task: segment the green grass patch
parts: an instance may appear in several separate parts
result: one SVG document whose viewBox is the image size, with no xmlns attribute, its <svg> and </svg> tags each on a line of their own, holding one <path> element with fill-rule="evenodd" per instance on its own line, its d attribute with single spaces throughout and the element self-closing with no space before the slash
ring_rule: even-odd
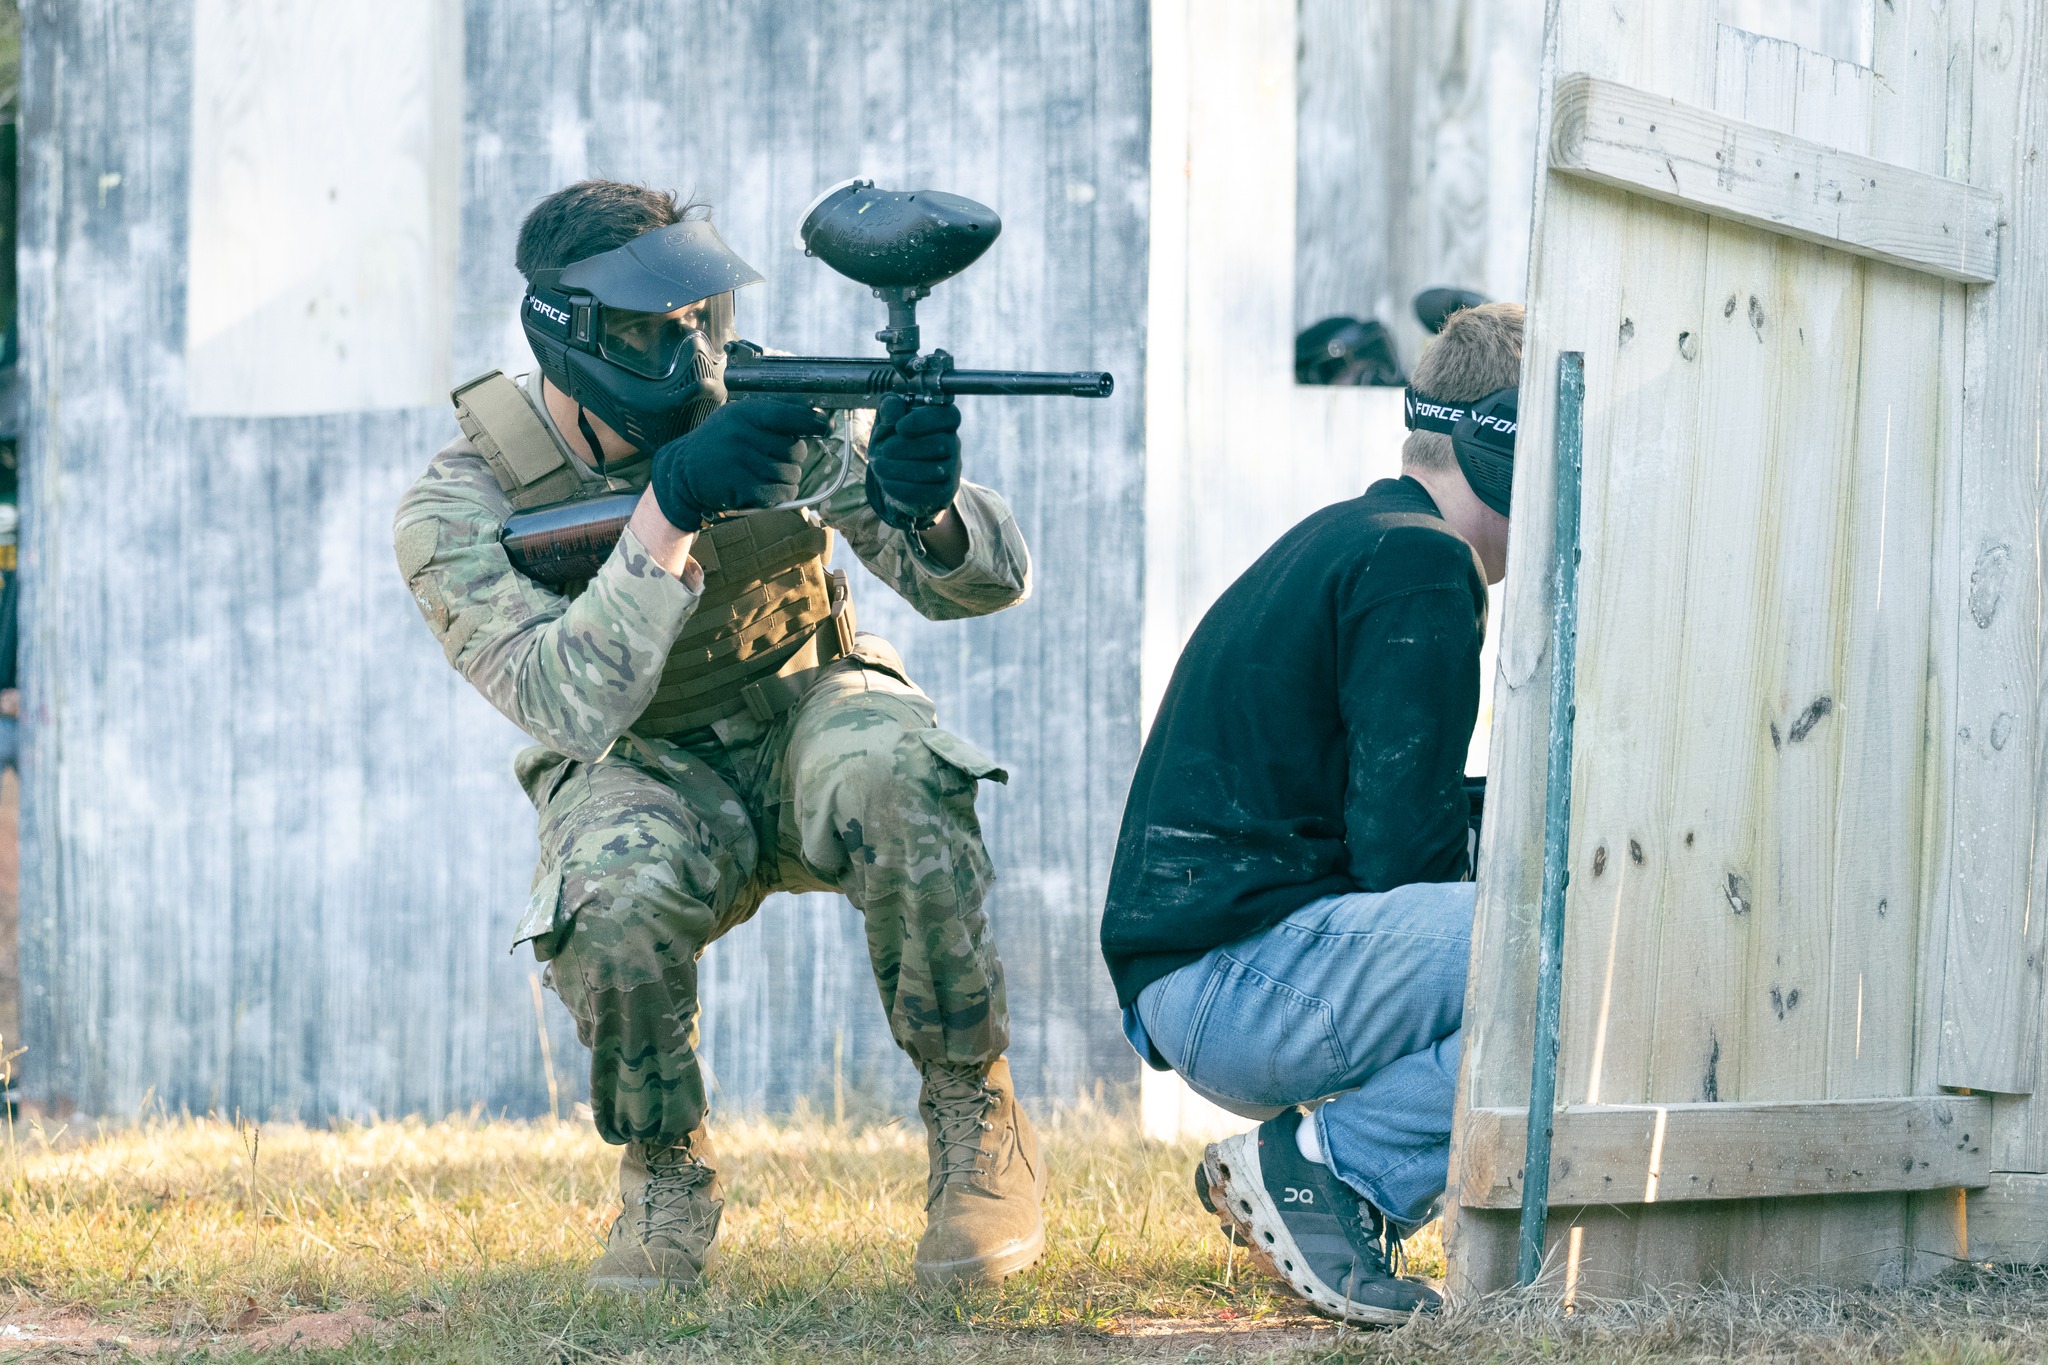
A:
<svg viewBox="0 0 2048 1365">
<path fill-rule="evenodd" d="M 438 1362 L 720 1361 L 1067 1362 L 1122 1360 L 1605 1361 L 1778 1360 L 2000 1362 L 2048 1358 L 2048 1280 L 2036 1273 L 1963 1267 L 1932 1287 L 1886 1294 L 1703 1294 L 1564 1312 L 1554 1304 L 1501 1299 L 1397 1331 L 1346 1332 L 1303 1313 L 1283 1288 L 1250 1271 L 1195 1202 L 1188 1180 L 1198 1147 L 1147 1142 L 1119 1117 L 1082 1111 L 1048 1127 L 1050 1252 L 1041 1266 L 998 1289 L 931 1293 L 915 1287 L 909 1265 L 923 1222 L 924 1136 L 900 1124 L 855 1127 L 808 1119 L 722 1124 L 715 1158 L 729 1189 L 720 1260 L 699 1290 L 638 1300 L 588 1293 L 581 1280 L 616 1209 L 615 1155 L 582 1124 L 461 1121 L 311 1128 L 172 1119 L 89 1133 L 17 1127 L 0 1149 L 0 1292 L 0 1350 L 35 1357 Z M 1442 1271 L 1433 1229 L 1410 1248 L 1422 1274 Z"/>
</svg>

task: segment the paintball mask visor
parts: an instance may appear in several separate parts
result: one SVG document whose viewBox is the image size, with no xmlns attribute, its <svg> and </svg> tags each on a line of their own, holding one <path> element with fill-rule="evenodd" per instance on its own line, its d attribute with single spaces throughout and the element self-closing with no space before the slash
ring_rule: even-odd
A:
<svg viewBox="0 0 2048 1365">
<path fill-rule="evenodd" d="M 640 312 L 597 305 L 594 330 L 597 353 L 607 361 L 635 375 L 651 379 L 665 379 L 673 375 L 692 345 L 692 333 L 701 333 L 712 355 L 722 354 L 723 343 L 732 337 L 733 295 L 725 292 L 704 301 L 697 327 L 669 313 Z"/>
<path fill-rule="evenodd" d="M 586 294 L 610 308 L 646 313 L 665 313 L 761 281 L 762 276 L 730 250 L 708 220 L 690 220 L 642 234 L 617 248 L 580 260 L 560 270 L 554 284 L 564 292 Z"/>
</svg>

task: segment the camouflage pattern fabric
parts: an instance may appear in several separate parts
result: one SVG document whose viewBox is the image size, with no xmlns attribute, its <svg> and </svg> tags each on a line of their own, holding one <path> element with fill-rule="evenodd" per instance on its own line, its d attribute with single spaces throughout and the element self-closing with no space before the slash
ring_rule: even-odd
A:
<svg viewBox="0 0 2048 1365">
<path fill-rule="evenodd" d="M 691 589 L 656 565 L 630 530 L 586 589 L 572 600 L 513 571 L 499 538 L 512 507 L 483 458 L 461 437 L 439 453 L 400 503 L 394 529 L 399 568 L 450 663 L 493 705 L 543 746 L 586 762 L 600 757 L 646 708 L 657 687 L 666 653 L 699 599 Z M 937 620 L 985 615 L 1022 601 L 1029 591 L 1029 554 L 1006 502 L 992 491 L 963 481 L 955 506 L 970 536 L 965 562 L 948 571 L 928 562 L 901 531 L 884 525 L 864 500 L 868 413 L 851 414 L 853 458 L 847 484 L 820 507 L 823 522 L 839 531 L 862 562 L 925 617 Z M 821 493 L 838 477 L 848 414 L 840 413 L 832 437 L 803 442 L 802 495 Z M 613 488 L 645 487 L 647 461 L 623 476 L 614 464 Z M 606 488 L 593 472 L 576 463 L 593 494 Z"/>
<path fill-rule="evenodd" d="M 399 506 L 394 533 L 400 569 L 451 665 L 538 744 L 516 759 L 517 776 L 540 812 L 541 861 L 515 943 L 529 940 L 593 1054 L 593 1111 L 607 1140 L 665 1146 L 695 1129 L 707 1107 L 696 1048 L 697 956 L 711 940 L 748 918 L 771 890 L 841 889 L 866 917 L 872 964 L 893 1035 L 916 1061 L 991 1061 L 1008 1046 L 1002 979 L 981 907 L 992 875 L 973 807 L 977 778 L 1005 776 L 971 745 L 935 726 L 932 702 L 908 682 L 888 645 L 867 635 L 789 714 L 767 723 L 742 715 L 680 744 L 631 733 L 699 596 L 656 564 L 629 530 L 591 584 L 571 599 L 514 572 L 498 539 L 512 507 L 480 455 L 460 438 L 438 454 Z M 819 510 L 865 565 L 928 619 L 987 615 L 1029 594 L 1029 557 L 1009 507 L 992 491 L 964 482 L 955 506 L 970 536 L 966 560 L 949 571 L 930 563 L 902 532 L 884 525 L 864 501 L 867 414 L 838 415 L 833 437 L 803 443 L 804 495 L 826 490 L 841 472 L 841 436 L 851 432 L 854 459 L 845 484 Z M 646 461 L 635 471 L 612 465 L 612 488 L 644 486 Z M 578 464 L 592 493 L 606 485 Z"/>
<path fill-rule="evenodd" d="M 526 770 L 541 804 L 542 863 L 523 928 L 592 1053 L 592 1109 L 606 1140 L 664 1146 L 691 1132 L 706 1116 L 707 1100 L 696 1055 L 697 959 L 705 945 L 751 915 L 769 891 L 837 889 L 863 912 L 874 974 L 894 1038 L 916 1062 L 985 1063 L 1003 1054 L 1009 1041 L 1003 979 L 982 905 L 993 876 L 974 809 L 977 779 L 1008 777 L 974 746 L 935 726 L 933 705 L 921 692 L 870 661 L 837 664 L 789 715 L 753 734 L 686 747 L 632 738 L 597 764 L 540 760 Z"/>
</svg>

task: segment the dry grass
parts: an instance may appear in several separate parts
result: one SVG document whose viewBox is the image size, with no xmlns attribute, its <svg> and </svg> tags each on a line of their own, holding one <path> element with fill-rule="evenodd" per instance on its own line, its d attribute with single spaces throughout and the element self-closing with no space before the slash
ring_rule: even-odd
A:
<svg viewBox="0 0 2048 1365">
<path fill-rule="evenodd" d="M 2048 1278 L 1966 1270 L 1936 1289 L 1889 1295 L 1708 1296 L 1561 1315 L 1547 1306 L 1500 1301 L 1397 1332 L 1342 1333 L 1303 1314 L 1230 1252 L 1187 1189 L 1195 1149 L 1146 1143 L 1112 1117 L 1078 1113 L 1050 1130 L 1052 1248 L 1044 1265 L 998 1291 L 920 1294 L 908 1268 L 922 1216 L 922 1136 L 896 1125 L 857 1129 L 809 1120 L 725 1125 L 719 1162 L 730 1184 L 723 1259 L 703 1290 L 639 1303 L 587 1294 L 580 1281 L 613 1209 L 611 1153 L 580 1124 L 399 1123 L 321 1130 L 168 1120 L 108 1133 L 19 1131 L 0 1151 L 0 1278 L 0 1347 L 50 1357 L 90 1354 L 406 1361 L 756 1360 L 1077 1361 L 1113 1360 L 1826 1360 L 2005 1361 L 2048 1357 Z M 1425 1272 L 1438 1255 L 1432 1239 L 1418 1249 Z"/>
</svg>

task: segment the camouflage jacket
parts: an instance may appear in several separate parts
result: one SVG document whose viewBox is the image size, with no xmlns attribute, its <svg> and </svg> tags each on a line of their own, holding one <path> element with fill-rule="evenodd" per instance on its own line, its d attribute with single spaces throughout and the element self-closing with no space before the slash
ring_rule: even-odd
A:
<svg viewBox="0 0 2048 1365">
<path fill-rule="evenodd" d="M 482 457 L 460 436 L 438 453 L 398 506 L 394 529 L 399 568 L 448 660 L 496 708 L 543 746 L 582 762 L 600 759 L 646 708 L 657 686 L 665 657 L 699 600 L 699 593 L 660 567 L 629 528 L 589 586 L 572 599 L 513 570 L 499 539 L 512 507 Z M 928 561 L 903 532 L 885 526 L 868 505 L 864 490 L 868 417 L 852 414 L 853 461 L 844 485 L 817 509 L 826 525 L 840 532 L 862 562 L 925 617 L 939 621 L 990 614 L 1022 600 L 1029 592 L 1029 561 L 1024 539 L 1006 502 L 994 491 L 964 481 L 954 505 L 968 532 L 967 558 L 950 571 Z M 847 414 L 838 414 L 832 438 L 804 441 L 802 495 L 819 493 L 838 479 Z M 612 485 L 621 489 L 645 486 L 648 465 L 645 460 L 624 476 L 614 467 Z M 592 493 L 604 482 L 577 463 Z"/>
</svg>

